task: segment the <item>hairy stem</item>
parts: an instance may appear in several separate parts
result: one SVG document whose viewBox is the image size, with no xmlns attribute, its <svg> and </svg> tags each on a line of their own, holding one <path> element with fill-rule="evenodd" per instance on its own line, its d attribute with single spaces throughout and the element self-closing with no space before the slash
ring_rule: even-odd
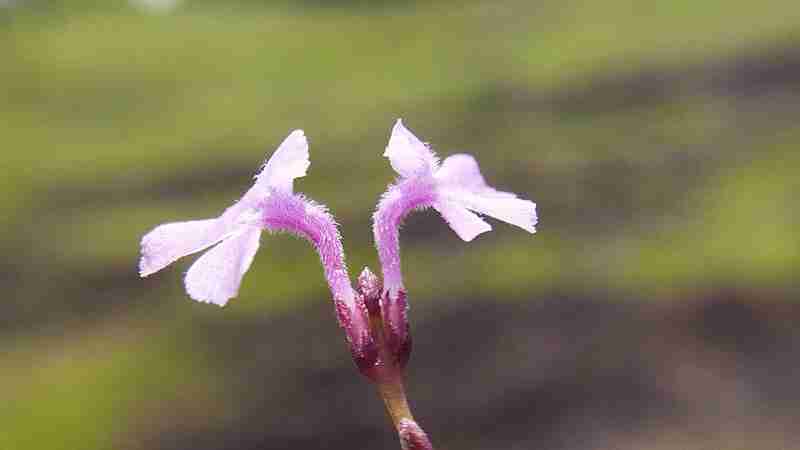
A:
<svg viewBox="0 0 800 450">
<path fill-rule="evenodd" d="M 335 221 L 331 214 L 323 207 L 299 195 L 290 195 L 277 192 L 273 192 L 265 203 L 263 221 L 266 228 L 273 231 L 283 231 L 291 233 L 308 240 L 316 249 L 321 259 L 325 277 L 334 299 L 343 301 L 349 306 L 354 303 L 355 294 L 350 282 L 339 232 Z"/>
</svg>

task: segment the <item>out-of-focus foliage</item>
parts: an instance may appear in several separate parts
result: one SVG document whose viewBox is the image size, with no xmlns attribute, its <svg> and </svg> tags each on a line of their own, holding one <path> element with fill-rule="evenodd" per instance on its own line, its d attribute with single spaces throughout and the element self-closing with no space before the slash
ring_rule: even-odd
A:
<svg viewBox="0 0 800 450">
<path fill-rule="evenodd" d="M 324 342 L 339 339 L 316 257 L 303 241 L 268 235 L 238 298 L 222 311 L 189 301 L 179 282 L 189 260 L 143 281 L 136 277 L 139 237 L 164 221 L 214 216 L 245 190 L 263 157 L 293 128 L 303 127 L 311 141 L 312 167 L 297 189 L 328 205 L 340 221 L 351 267 L 377 264 L 368 222 L 374 203 L 394 174 L 381 154 L 393 120 L 400 116 L 444 156 L 460 150 L 476 154 L 491 184 L 538 201 L 541 223 L 534 238 L 503 225 L 467 246 L 430 214 L 411 216 L 402 234 L 405 271 L 416 314 L 426 318 L 449 299 L 470 298 L 482 301 L 463 315 L 480 314 L 496 302 L 533 303 L 553 292 L 664 304 L 692 298 L 698 289 L 740 288 L 794 299 L 800 264 L 800 211 L 797 207 L 800 130 L 800 7 L 792 0 L 635 2 L 523 1 L 240 1 L 183 0 L 170 11 L 148 11 L 127 2 L 21 0 L 0 8 L 0 145 L 2 164 L 0 216 L 4 297 L 0 304 L 0 449 L 170 448 L 166 436 L 261 428 L 240 418 L 253 410 L 236 393 L 251 382 L 276 388 L 252 388 L 277 402 L 259 411 L 262 421 L 280 429 L 283 409 L 299 412 L 302 386 L 286 368 L 331 367 L 349 370 L 345 347 L 292 346 L 277 333 L 262 330 L 312 310 L 330 313 L 312 333 Z M 469 448 L 452 429 L 444 431 L 444 448 Z M 314 434 L 325 425 L 308 423 L 309 448 L 327 448 Z M 381 425 L 378 399 L 364 398 L 377 404 L 361 427 Z M 438 363 L 433 356 L 413 382 L 424 384 Z M 321 394 L 313 402 L 345 404 L 353 399 Z M 449 335 L 426 332 L 428 352 Z M 485 376 L 480 387 L 501 386 L 509 380 Z M 504 347 L 473 349 L 496 357 L 503 361 Z M 250 449 L 256 437 L 230 446 Z M 452 401 L 432 394 L 427 404 Z M 745 304 L 765 301 L 754 293 Z"/>
</svg>

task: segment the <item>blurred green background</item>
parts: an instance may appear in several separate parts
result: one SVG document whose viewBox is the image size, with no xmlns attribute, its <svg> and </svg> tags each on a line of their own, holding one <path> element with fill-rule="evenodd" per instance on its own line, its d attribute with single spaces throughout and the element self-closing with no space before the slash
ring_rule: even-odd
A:
<svg viewBox="0 0 800 450">
<path fill-rule="evenodd" d="M 433 213 L 412 215 L 402 232 L 405 279 L 410 292 L 415 349 L 410 366 L 409 391 L 418 417 L 440 449 L 798 449 L 800 342 L 797 275 L 800 271 L 800 151 L 800 6 L 795 0 L 729 1 L 493 1 L 174 1 L 0 0 L 0 149 L 2 153 L 0 263 L 0 450 L 146 449 L 397 448 L 377 395 L 352 368 L 314 252 L 305 242 L 284 236 L 263 236 L 261 250 L 236 299 L 223 309 L 189 301 L 180 282 L 193 257 L 142 281 L 137 275 L 138 239 L 158 223 L 215 216 L 248 188 L 259 165 L 291 129 L 303 127 L 310 139 L 312 167 L 295 188 L 331 208 L 341 226 L 352 275 L 377 262 L 370 231 L 371 209 L 394 174 L 381 153 L 397 116 L 443 156 L 463 151 L 476 155 L 490 184 L 537 201 L 541 221 L 535 236 L 494 221 L 495 230 L 466 245 Z"/>
</svg>

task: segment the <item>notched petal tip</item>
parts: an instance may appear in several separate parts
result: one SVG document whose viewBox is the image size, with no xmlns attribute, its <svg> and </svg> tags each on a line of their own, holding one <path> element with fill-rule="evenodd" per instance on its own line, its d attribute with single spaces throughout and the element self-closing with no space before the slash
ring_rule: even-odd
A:
<svg viewBox="0 0 800 450">
<path fill-rule="evenodd" d="M 529 200 L 513 198 L 514 199 L 501 199 L 499 203 L 508 205 L 503 212 L 499 212 L 495 217 L 525 230 L 532 234 L 536 233 L 536 225 L 538 221 L 536 210 L 536 204 Z"/>
<path fill-rule="evenodd" d="M 220 308 L 224 308 L 227 304 L 227 302 L 231 299 L 227 299 L 219 301 L 210 299 L 203 299 L 192 297 L 190 293 L 190 298 L 200 303 L 212 305 L 214 305 Z"/>
<path fill-rule="evenodd" d="M 538 219 L 537 207 L 536 203 L 530 201 L 531 205 L 530 214 L 530 227 L 527 231 L 533 234 L 537 232 Z"/>
<path fill-rule="evenodd" d="M 519 227 L 532 234 L 536 232 L 535 226 L 537 222 L 536 205 L 533 201 L 508 197 L 493 197 L 489 196 L 475 199 L 470 199 L 468 207 L 478 212 Z"/>
</svg>

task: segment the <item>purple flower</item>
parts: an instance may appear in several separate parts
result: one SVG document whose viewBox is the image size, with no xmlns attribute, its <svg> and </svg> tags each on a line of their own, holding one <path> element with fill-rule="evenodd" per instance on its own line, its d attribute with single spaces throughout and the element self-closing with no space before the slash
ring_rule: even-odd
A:
<svg viewBox="0 0 800 450">
<path fill-rule="evenodd" d="M 527 200 L 519 199 L 512 193 L 497 191 L 485 182 L 473 157 L 465 154 L 452 155 L 441 163 L 433 151 L 413 134 L 398 120 L 394 126 L 384 156 L 388 157 L 393 168 L 401 176 L 383 194 L 373 218 L 373 230 L 383 272 L 383 290 L 379 304 L 383 327 L 384 341 L 398 368 L 404 368 L 411 353 L 411 338 L 408 319 L 408 305 L 402 279 L 399 242 L 399 227 L 406 216 L 414 210 L 432 207 L 438 211 L 453 230 L 465 241 L 469 241 L 492 228 L 477 213 L 494 217 L 534 233 L 537 220 L 535 203 Z"/>
<path fill-rule="evenodd" d="M 377 358 L 375 344 L 369 332 L 369 321 L 363 299 L 351 287 L 337 224 L 325 207 L 293 192 L 293 179 L 305 176 L 310 163 L 307 140 L 302 130 L 294 130 L 281 144 L 256 177 L 255 183 L 238 202 L 228 208 L 218 218 L 160 225 L 143 237 L 141 245 L 140 275 L 144 277 L 160 270 L 181 257 L 212 247 L 191 266 L 185 278 L 185 286 L 190 297 L 198 301 L 214 303 L 221 306 L 236 295 L 243 276 L 250 266 L 258 248 L 262 230 L 292 233 L 311 242 L 319 254 L 327 281 L 333 297 L 339 322 L 345 332 L 355 363 L 364 371 L 371 369 Z"/>
<path fill-rule="evenodd" d="M 341 300 L 351 300 L 353 296 L 346 273 L 339 235 L 334 221 L 324 208 L 293 193 L 293 179 L 305 176 L 310 163 L 307 140 L 302 130 L 294 130 L 282 143 L 256 176 L 254 184 L 238 202 L 228 208 L 218 218 L 162 224 L 143 237 L 141 244 L 140 276 L 144 277 L 160 270 L 181 257 L 212 247 L 191 266 L 185 278 L 185 286 L 190 297 L 198 301 L 215 303 L 221 306 L 236 295 L 243 276 L 248 269 L 259 246 L 262 229 L 290 231 L 311 238 L 321 254 L 326 270 Z"/>
<path fill-rule="evenodd" d="M 401 290 L 403 286 L 401 273 L 398 236 L 400 223 L 411 211 L 431 207 L 438 211 L 459 237 L 466 241 L 470 241 L 483 232 L 491 230 L 491 226 L 476 213 L 493 217 L 517 226 L 531 233 L 536 231 L 537 216 L 535 203 L 517 198 L 515 194 L 496 190 L 488 185 L 482 177 L 476 160 L 468 154 L 456 154 L 447 158 L 441 163 L 430 147 L 421 141 L 403 125 L 399 118 L 394 126 L 384 154 L 400 177 L 384 194 L 374 215 L 373 229 L 383 271 L 385 289 L 389 291 Z"/>
</svg>

